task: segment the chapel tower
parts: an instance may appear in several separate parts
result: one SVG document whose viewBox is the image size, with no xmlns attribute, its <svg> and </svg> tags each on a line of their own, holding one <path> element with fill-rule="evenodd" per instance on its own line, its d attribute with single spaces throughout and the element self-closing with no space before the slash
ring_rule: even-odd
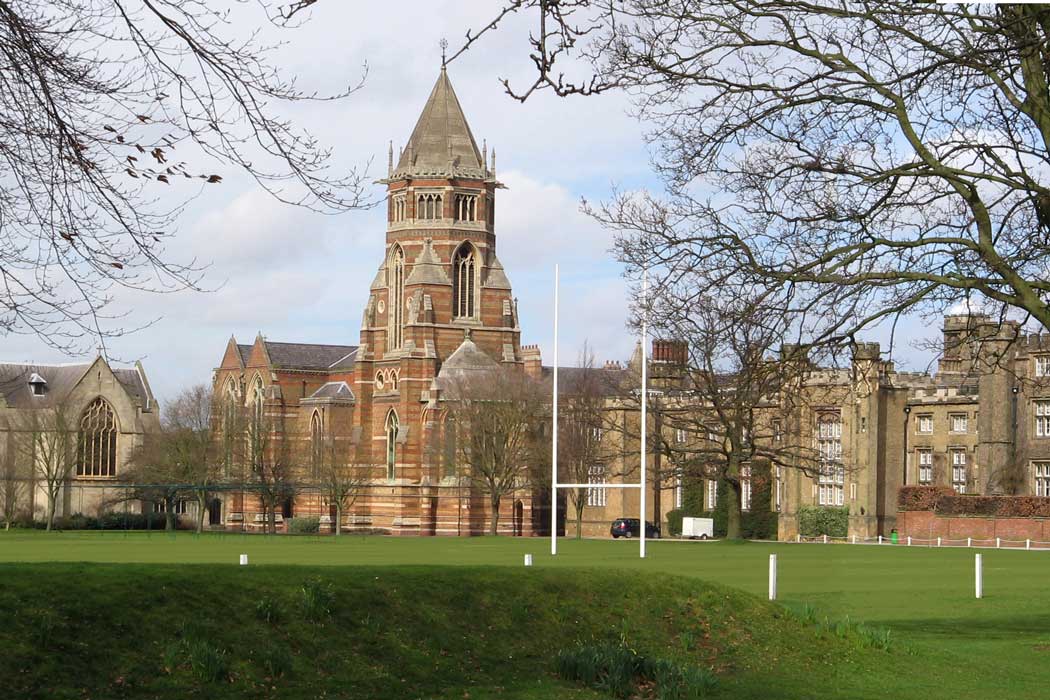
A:
<svg viewBox="0 0 1050 700">
<path fill-rule="evenodd" d="M 395 165 L 392 145 L 388 157 L 388 176 L 379 182 L 387 186 L 387 227 L 385 253 L 372 285 L 363 317 L 355 371 L 355 432 L 360 458 L 375 466 L 388 497 L 373 503 L 378 515 L 391 515 L 394 532 L 427 534 L 435 528 L 442 486 L 451 486 L 448 474 L 437 464 L 430 443 L 442 413 L 434 399 L 442 367 L 447 364 L 493 367 L 522 365 L 520 331 L 511 285 L 496 255 L 495 222 L 495 192 L 502 187 L 495 175 L 495 150 L 479 149 L 443 66 L 407 144 L 399 152 Z"/>
</svg>

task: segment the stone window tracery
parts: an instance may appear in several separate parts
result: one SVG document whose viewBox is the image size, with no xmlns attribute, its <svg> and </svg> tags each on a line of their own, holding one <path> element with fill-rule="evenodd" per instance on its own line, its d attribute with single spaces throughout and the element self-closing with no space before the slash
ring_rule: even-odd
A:
<svg viewBox="0 0 1050 700">
<path fill-rule="evenodd" d="M 468 243 L 463 243 L 457 250 L 453 259 L 454 284 L 453 293 L 453 314 L 455 318 L 473 318 L 476 314 L 476 277 L 477 273 L 476 254 L 473 246 Z"/>
<path fill-rule="evenodd" d="M 77 448 L 76 476 L 103 477 L 116 476 L 117 442 L 117 427 L 115 414 L 107 402 L 99 396 L 86 408 L 80 420 Z"/>
</svg>

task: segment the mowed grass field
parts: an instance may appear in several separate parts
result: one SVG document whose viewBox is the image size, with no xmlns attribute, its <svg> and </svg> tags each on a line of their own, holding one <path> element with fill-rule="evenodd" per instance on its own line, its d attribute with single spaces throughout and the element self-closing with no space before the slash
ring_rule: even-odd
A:
<svg viewBox="0 0 1050 700">
<path fill-rule="evenodd" d="M 150 564 L 215 565 L 236 569 L 239 555 L 246 552 L 252 569 L 273 566 L 360 567 L 513 567 L 521 577 L 531 575 L 522 565 L 524 553 L 534 554 L 534 571 L 579 569 L 620 584 L 625 589 L 672 575 L 719 583 L 765 597 L 769 553 L 778 553 L 780 602 L 795 610 L 811 605 L 821 619 L 859 621 L 891 630 L 892 649 L 867 658 L 860 665 L 807 668 L 803 678 L 782 669 L 771 673 L 770 681 L 787 685 L 767 697 L 886 698 L 1044 698 L 1050 696 L 1050 551 L 984 550 L 985 599 L 974 599 L 974 552 L 966 549 L 889 546 L 747 543 L 649 542 L 647 559 L 639 560 L 637 541 L 559 540 L 559 555 L 550 557 L 549 540 L 500 538 L 278 537 L 145 533 L 44 533 L 23 531 L 0 534 L 0 572 L 19 569 L 11 563 L 90 562 L 139 565 L 131 568 L 147 571 Z M 722 687 L 727 697 L 760 697 L 754 673 L 734 696 L 732 678 Z M 739 623 L 746 632 L 749 622 L 744 616 Z"/>
</svg>

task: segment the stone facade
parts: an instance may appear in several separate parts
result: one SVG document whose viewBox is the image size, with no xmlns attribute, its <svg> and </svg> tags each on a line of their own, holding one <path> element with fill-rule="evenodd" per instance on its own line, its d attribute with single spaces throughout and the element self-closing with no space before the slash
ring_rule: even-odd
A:
<svg viewBox="0 0 1050 700">
<path fill-rule="evenodd" d="M 121 478 L 135 448 L 141 444 L 145 434 L 159 429 L 158 409 L 142 366 L 138 363 L 132 368 L 113 368 L 102 356 L 89 363 L 60 365 L 0 364 L 0 459 L 13 459 L 17 478 L 29 479 L 28 488 L 20 490 L 16 511 L 40 521 L 46 518 L 47 495 L 43 487 L 40 467 L 31 467 L 27 448 L 34 430 L 54 431 L 57 423 L 71 433 L 75 454 L 56 506 L 56 517 L 80 514 L 96 517 L 118 500 L 123 490 Z M 129 510 L 136 512 L 153 504 L 129 503 Z"/>
</svg>

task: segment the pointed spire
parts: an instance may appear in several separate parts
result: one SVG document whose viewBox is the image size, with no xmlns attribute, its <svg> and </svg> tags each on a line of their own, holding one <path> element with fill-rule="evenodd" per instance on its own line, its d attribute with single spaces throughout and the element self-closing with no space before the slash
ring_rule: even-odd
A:
<svg viewBox="0 0 1050 700">
<path fill-rule="evenodd" d="M 491 173 L 491 177 L 495 177 L 496 173 L 496 152 L 495 147 L 492 150 L 491 163 L 491 167 L 490 169 Z"/>
<path fill-rule="evenodd" d="M 393 171 L 393 154 L 392 139 L 389 143 L 388 154 L 388 177 Z"/>
<path fill-rule="evenodd" d="M 488 169 L 488 160 L 487 139 L 483 139 L 482 160 L 483 169 L 487 171 Z"/>
<path fill-rule="evenodd" d="M 461 174 L 469 176 L 484 177 L 484 165 L 480 153 L 446 71 L 443 67 L 408 142 L 404 153 L 394 169 L 395 173 L 414 174 Z M 451 168 L 455 173 L 448 172 Z"/>
</svg>

